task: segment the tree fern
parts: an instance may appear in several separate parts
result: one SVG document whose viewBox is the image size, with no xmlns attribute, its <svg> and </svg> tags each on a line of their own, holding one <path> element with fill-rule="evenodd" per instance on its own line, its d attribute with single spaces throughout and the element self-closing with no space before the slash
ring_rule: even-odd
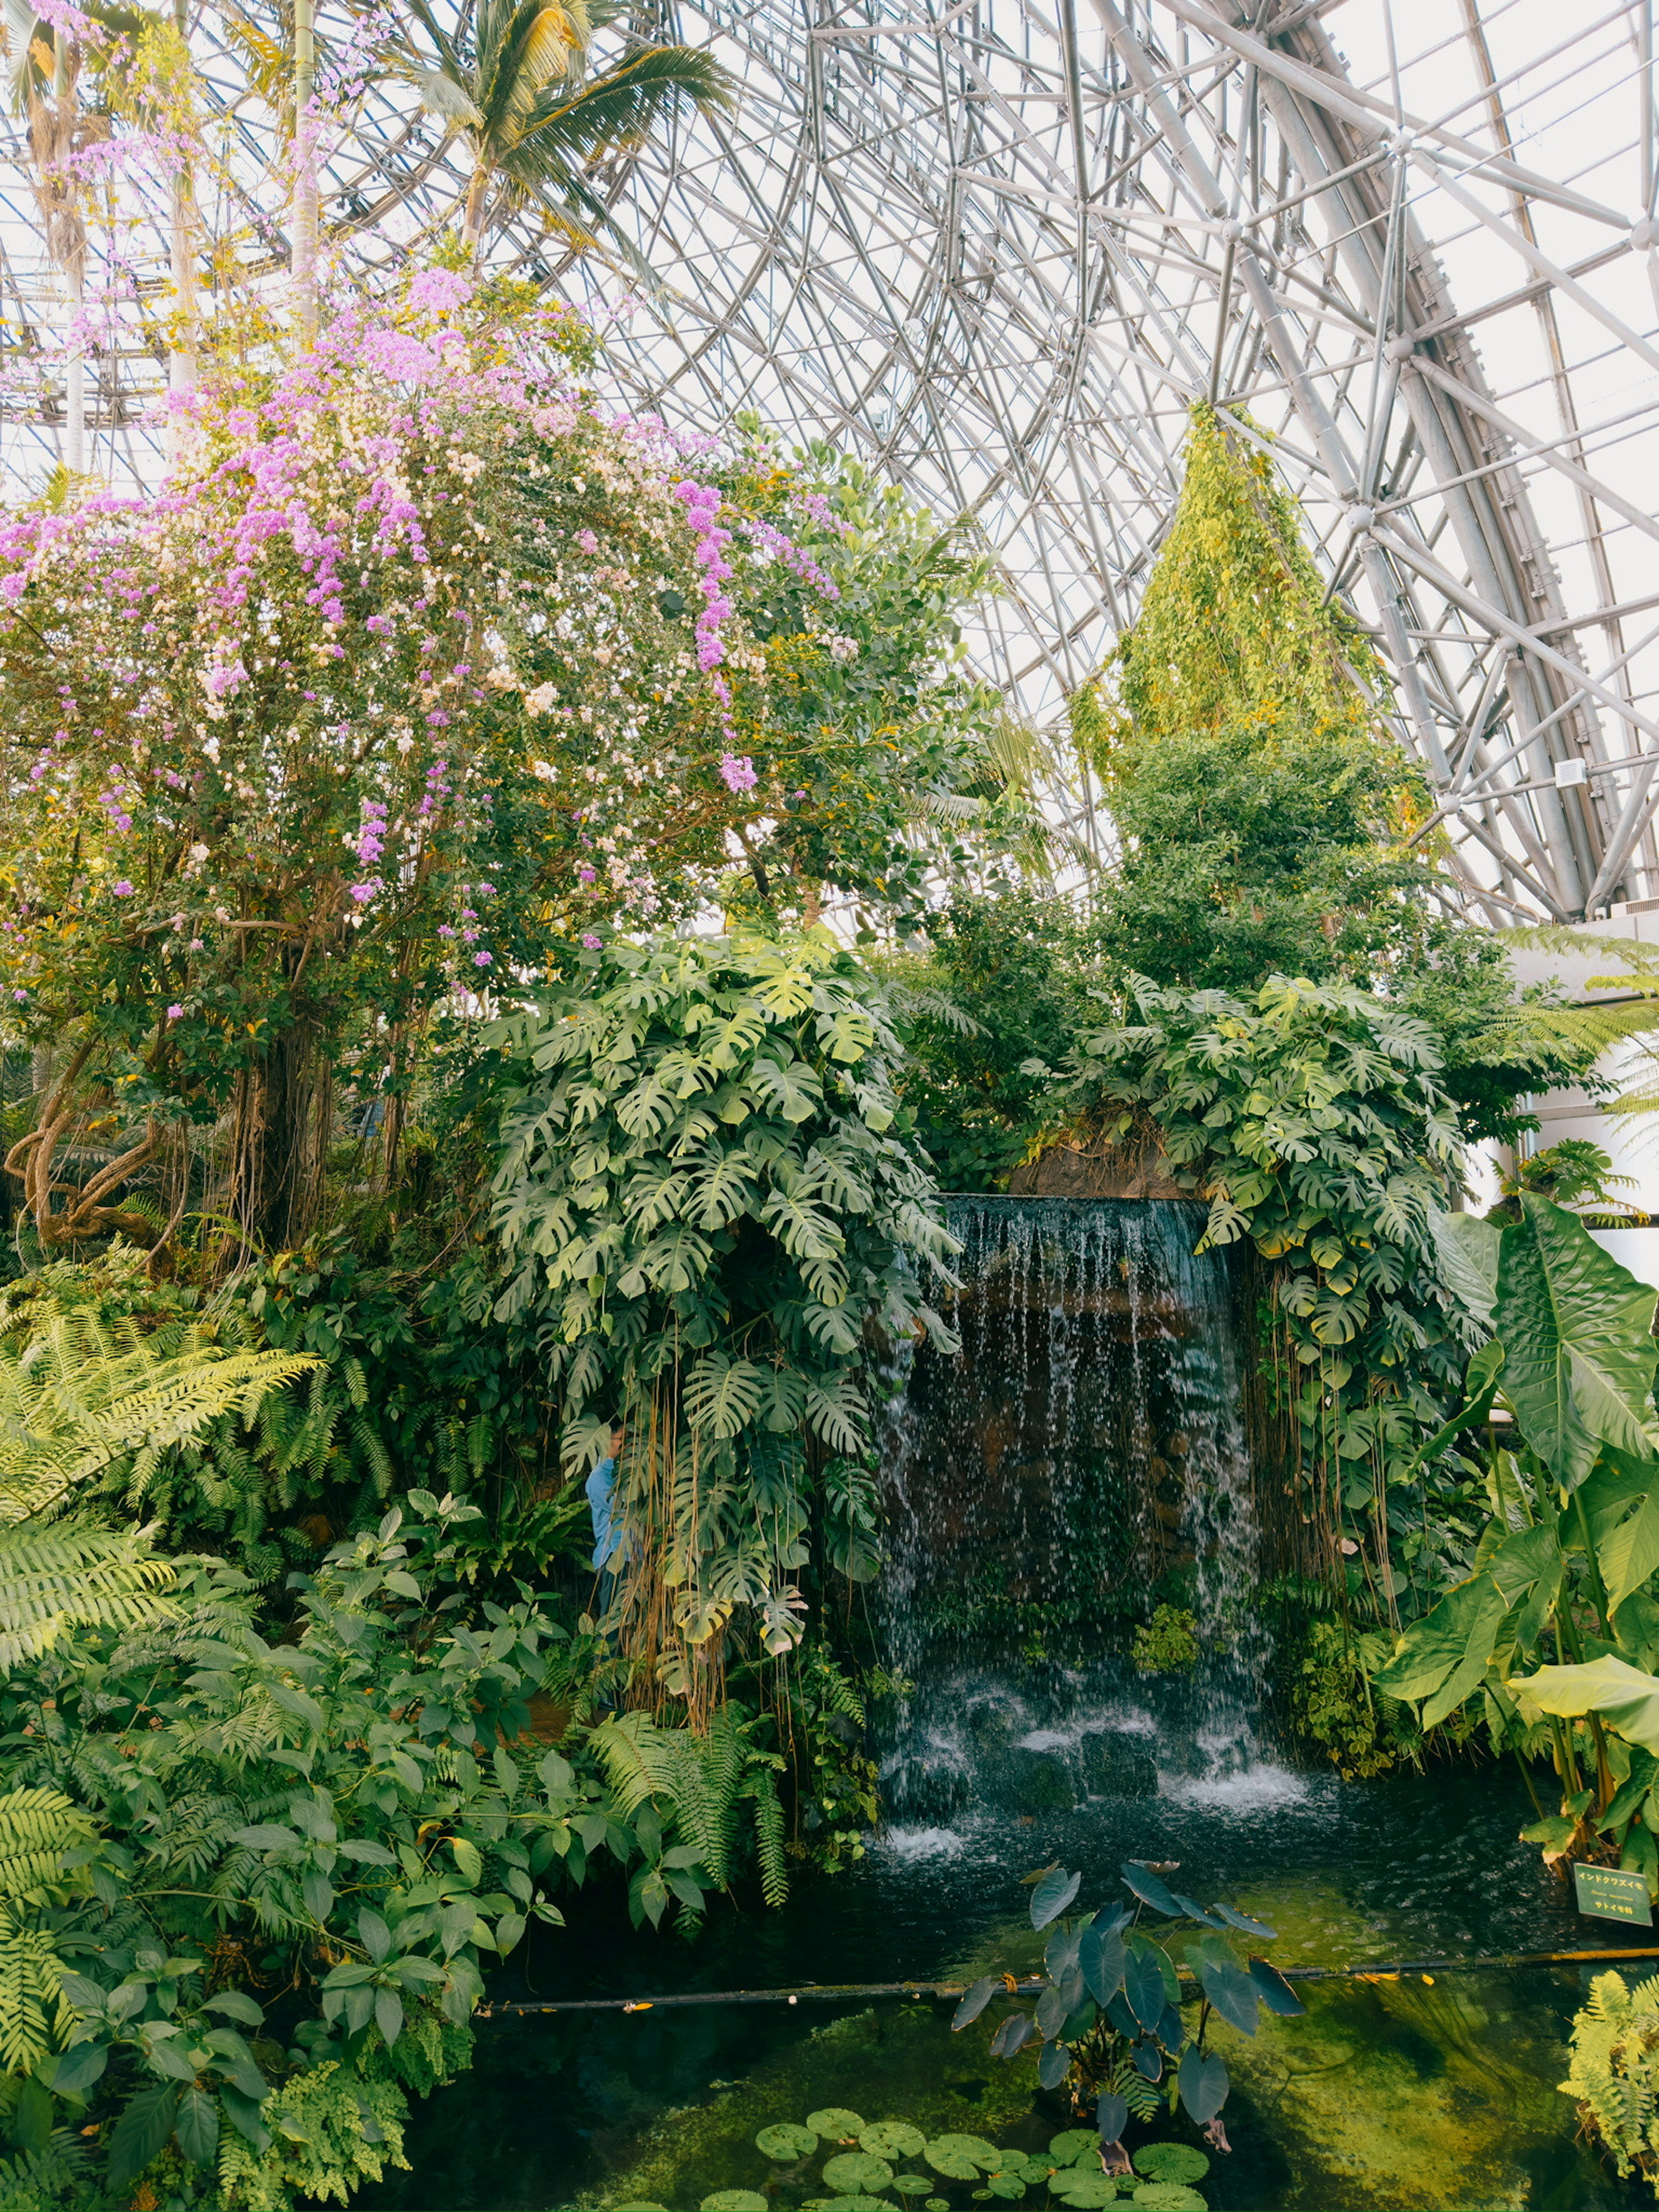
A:
<svg viewBox="0 0 1659 2212">
<path fill-rule="evenodd" d="M 1632 1989 L 1618 1973 L 1607 1972 L 1592 1980 L 1588 2002 L 1575 2018 L 1571 2038 L 1571 2058 L 1569 2076 L 1559 2087 L 1579 2100 L 1580 2118 L 1611 2154 L 1621 2179 L 1639 2167 L 1659 2196 L 1659 1978 L 1649 1978 Z"/>
<path fill-rule="evenodd" d="M 631 1817 L 649 1800 L 697 1853 L 703 1869 L 715 1883 L 724 1887 L 730 1877 L 742 1806 L 750 1803 L 764 1893 L 769 1905 L 781 1905 L 788 1893 L 782 1814 L 776 1794 L 776 1771 L 783 1762 L 749 1741 L 754 1723 L 727 1705 L 716 1709 L 707 1732 L 661 1727 L 643 1711 L 629 1712 L 599 1723 L 590 1737 L 623 1817 Z"/>
</svg>

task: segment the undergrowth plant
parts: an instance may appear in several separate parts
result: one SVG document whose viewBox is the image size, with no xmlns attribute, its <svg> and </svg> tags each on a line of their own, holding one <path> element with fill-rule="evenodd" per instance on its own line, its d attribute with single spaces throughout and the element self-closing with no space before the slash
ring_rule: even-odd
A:
<svg viewBox="0 0 1659 2212">
<path fill-rule="evenodd" d="M 1582 2128 L 1611 2156 L 1621 2179 L 1638 2172 L 1659 2197 L 1659 1977 L 1631 1985 L 1621 1974 L 1609 1971 L 1592 1978 L 1587 2002 L 1575 2016 L 1570 2035 L 1571 2061 L 1568 2078 L 1559 2085 L 1563 2093 L 1577 2099 Z"/>
</svg>

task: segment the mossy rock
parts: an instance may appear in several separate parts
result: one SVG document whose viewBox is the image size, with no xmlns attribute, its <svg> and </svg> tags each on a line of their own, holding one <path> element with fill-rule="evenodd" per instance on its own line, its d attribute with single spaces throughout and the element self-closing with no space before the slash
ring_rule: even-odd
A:
<svg viewBox="0 0 1659 2212">
<path fill-rule="evenodd" d="M 1158 2181 L 1146 2184 L 1134 2189 L 1132 2201 L 1148 2209 L 1148 2212 L 1206 2212 L 1206 2199 L 1195 2190 L 1177 2183 Z"/>
<path fill-rule="evenodd" d="M 810 2129 L 791 2122 L 768 2126 L 759 2130 L 754 2139 L 757 2148 L 768 2158 L 780 2164 L 794 2163 L 816 2153 L 820 2137 Z"/>
<path fill-rule="evenodd" d="M 1148 2182 L 1191 2186 L 1204 2178 L 1211 2167 L 1208 2157 L 1194 2146 L 1172 2142 L 1156 2142 L 1144 2146 L 1132 2156 L 1136 2172 Z"/>
<path fill-rule="evenodd" d="M 839 2193 L 869 2194 L 888 2188 L 893 2179 L 893 2168 L 885 2160 L 862 2150 L 841 2153 L 828 2159 L 823 2169 L 824 2183 Z"/>
<path fill-rule="evenodd" d="M 856 2141 L 866 2124 L 860 2115 L 846 2108 L 825 2107 L 809 2112 L 805 2125 L 825 2141 L 842 2142 Z"/>
<path fill-rule="evenodd" d="M 927 2142 L 924 2131 L 904 2121 L 884 2121 L 870 2124 L 860 2130 L 859 2139 L 860 2148 L 873 2156 L 889 2161 L 921 2155 Z"/>
<path fill-rule="evenodd" d="M 751 2191 L 729 2190 L 713 2193 L 702 2199 L 702 2212 L 769 2212 L 769 2201 L 765 2196 Z"/>
<path fill-rule="evenodd" d="M 998 2168 L 1003 2154 L 996 2147 L 976 2136 L 951 2133 L 933 2138 L 926 2144 L 923 2154 L 931 2168 L 948 2179 L 976 2180 L 983 2173 Z"/>
</svg>

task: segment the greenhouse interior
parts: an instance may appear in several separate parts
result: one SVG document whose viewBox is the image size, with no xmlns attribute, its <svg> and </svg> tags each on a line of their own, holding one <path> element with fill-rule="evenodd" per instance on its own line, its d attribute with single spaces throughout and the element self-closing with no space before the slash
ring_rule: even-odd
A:
<svg viewBox="0 0 1659 2212">
<path fill-rule="evenodd" d="M 1588 2212 L 1659 2202 L 1659 140 L 1653 1 L 811 0 L 3 0 L 0 293 L 0 2212 Z"/>
</svg>

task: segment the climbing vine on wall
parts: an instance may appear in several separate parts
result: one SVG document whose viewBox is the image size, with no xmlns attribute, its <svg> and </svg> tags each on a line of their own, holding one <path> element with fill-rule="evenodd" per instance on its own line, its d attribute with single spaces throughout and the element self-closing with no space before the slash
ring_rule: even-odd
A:
<svg viewBox="0 0 1659 2212">
<path fill-rule="evenodd" d="M 1140 980 L 1109 1023 L 1082 1036 L 1056 1080 L 1059 1112 L 1094 1142 L 1118 1143 L 1152 1121 L 1181 1182 L 1211 1207 L 1200 1249 L 1249 1240 L 1269 1268 L 1272 1371 L 1293 1434 L 1297 1500 L 1316 1566 L 1346 1580 L 1350 1563 L 1382 1618 L 1395 1611 L 1399 1573 L 1413 1573 L 1424 1540 L 1415 1491 L 1401 1480 L 1420 1441 L 1458 1388 L 1464 1349 L 1437 1273 L 1430 1220 L 1445 1205 L 1455 1166 L 1456 1118 L 1439 1085 L 1434 1039 L 1425 1025 L 1368 994 L 1273 975 L 1249 997 L 1167 991 Z"/>
</svg>

